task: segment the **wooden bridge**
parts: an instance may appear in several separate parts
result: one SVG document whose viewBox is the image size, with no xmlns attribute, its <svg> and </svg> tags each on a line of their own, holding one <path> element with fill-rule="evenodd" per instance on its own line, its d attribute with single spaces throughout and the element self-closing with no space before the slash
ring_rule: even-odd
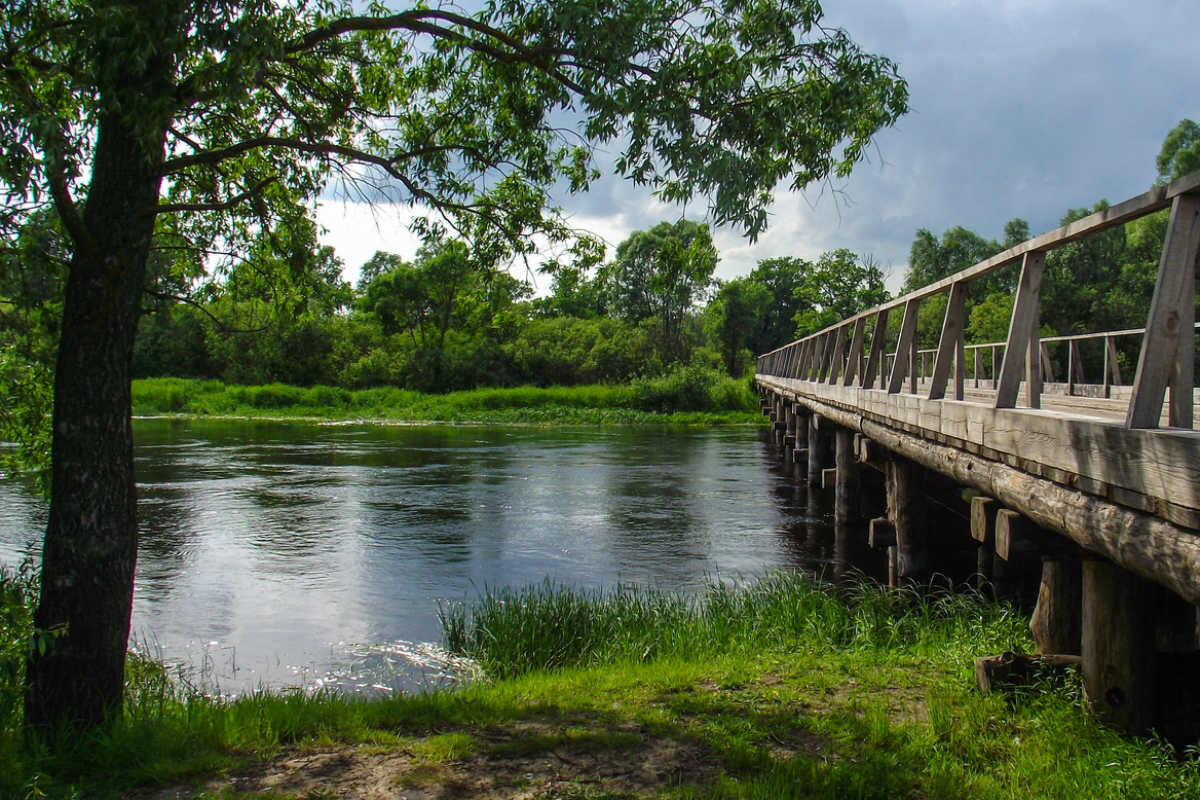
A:
<svg viewBox="0 0 1200 800">
<path fill-rule="evenodd" d="M 1087 702 L 1097 712 L 1132 731 L 1161 723 L 1166 709 L 1200 708 L 1193 698 L 1178 694 L 1167 665 L 1200 652 L 1197 610 L 1200 599 L 1200 435 L 1195 426 L 1195 276 L 1200 233 L 1200 173 L 1195 173 L 1025 242 L 949 277 L 768 353 L 757 359 L 756 380 L 789 464 L 806 462 L 809 484 L 835 487 L 835 535 L 886 549 L 892 580 L 921 579 L 938 569 L 945 536 L 934 536 L 925 523 L 932 486 L 954 483 L 969 521 L 959 539 L 977 548 L 977 576 L 1000 585 L 1024 568 L 1040 579 L 1031 628 L 1042 653 L 1081 656 Z M 1155 288 L 1144 328 L 1040 338 L 1040 291 L 1047 252 L 1169 207 L 1170 215 Z M 1006 342 L 965 343 L 965 298 L 973 281 L 1020 267 Z M 946 305 L 935 349 L 919 349 L 918 308 L 941 295 Z M 1117 351 L 1141 340 L 1132 382 L 1123 384 Z M 1084 353 L 1103 372 L 1086 381 Z M 1055 380 L 1054 360 L 1065 374 Z"/>
</svg>

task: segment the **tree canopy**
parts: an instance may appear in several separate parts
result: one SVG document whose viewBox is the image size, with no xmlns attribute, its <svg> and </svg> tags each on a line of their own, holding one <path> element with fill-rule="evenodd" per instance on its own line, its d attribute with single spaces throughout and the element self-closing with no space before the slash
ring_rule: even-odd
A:
<svg viewBox="0 0 1200 800">
<path fill-rule="evenodd" d="M 816 0 L 766 0 L 760 3 L 659 0 L 599 4 L 592 0 L 490 0 L 475 14 L 448 4 L 392 9 L 325 0 L 96 0 L 16 0 L 0 9 L 0 122 L 4 133 L 0 180 L 9 196 L 0 218 L 6 245 L 33 213 L 52 205 L 70 249 L 55 379 L 51 501 L 36 625 L 63 633 L 29 665 L 28 722 L 36 728 L 69 719 L 92 725 L 119 712 L 137 544 L 129 386 L 131 353 L 154 252 L 205 254 L 156 262 L 181 279 L 167 282 L 185 290 L 216 253 L 236 253 L 325 187 L 372 201 L 393 200 L 426 210 L 418 232 L 466 239 L 478 264 L 491 264 L 532 249 L 539 237 L 563 242 L 571 233 L 550 204 L 551 191 L 583 191 L 599 174 L 598 146 L 614 151 L 614 171 L 672 201 L 706 197 L 712 222 L 739 226 L 752 238 L 765 227 L 772 190 L 781 182 L 797 187 L 849 172 L 877 131 L 906 111 L 907 91 L 892 62 L 859 49 L 844 31 L 824 28 Z"/>
</svg>

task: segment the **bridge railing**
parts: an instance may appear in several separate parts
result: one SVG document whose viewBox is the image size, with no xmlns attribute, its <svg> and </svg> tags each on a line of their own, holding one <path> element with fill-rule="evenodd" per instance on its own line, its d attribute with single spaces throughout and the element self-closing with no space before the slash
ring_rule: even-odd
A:
<svg viewBox="0 0 1200 800">
<path fill-rule="evenodd" d="M 1024 242 L 957 273 L 757 357 L 757 373 L 764 375 L 898 393 L 904 390 L 936 400 L 964 398 L 969 369 L 965 351 L 973 350 L 971 368 L 977 382 L 990 355 L 994 408 L 1015 408 L 1023 384 L 1026 408 L 1040 408 L 1044 381 L 1051 366 L 1047 344 L 1066 343 L 1069 392 L 1075 393 L 1082 364 L 1079 343 L 1103 339 L 1105 397 L 1121 382 L 1114 343 L 1118 337 L 1142 336 L 1124 424 L 1130 428 L 1158 428 L 1166 397 L 1170 427 L 1192 428 L 1195 352 L 1195 268 L 1200 241 L 1200 170 Z M 1145 328 L 1042 338 L 1040 334 L 1040 293 L 1047 252 L 1166 208 L 1171 211 Z M 965 344 L 965 300 L 971 283 L 1018 264 L 1020 268 L 1006 342 Z M 942 294 L 947 298 L 937 348 L 918 349 L 917 326 L 921 303 Z"/>
</svg>

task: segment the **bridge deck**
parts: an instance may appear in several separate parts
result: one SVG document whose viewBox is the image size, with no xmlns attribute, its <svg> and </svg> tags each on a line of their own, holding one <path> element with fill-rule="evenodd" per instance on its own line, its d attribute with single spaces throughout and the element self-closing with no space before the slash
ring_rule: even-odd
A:
<svg viewBox="0 0 1200 800">
<path fill-rule="evenodd" d="M 1200 432 L 1178 428 L 1131 429 L 1124 425 L 1128 397 L 1103 398 L 1043 393 L 1040 408 L 993 408 L 995 390 L 967 386 L 963 400 L 928 400 L 926 396 L 759 374 L 758 384 L 790 399 L 795 399 L 818 413 L 836 411 L 869 420 L 919 438 L 994 460 L 1092 495 L 1155 514 L 1185 528 L 1200 529 Z"/>
</svg>

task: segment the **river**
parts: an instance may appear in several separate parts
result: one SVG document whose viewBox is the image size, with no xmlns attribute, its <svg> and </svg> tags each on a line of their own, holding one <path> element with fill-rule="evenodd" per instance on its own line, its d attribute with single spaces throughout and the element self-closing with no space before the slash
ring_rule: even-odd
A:
<svg viewBox="0 0 1200 800">
<path fill-rule="evenodd" d="M 134 427 L 141 538 L 132 624 L 133 643 L 173 666 L 204 691 L 231 694 L 258 688 L 329 687 L 344 691 L 384 694 L 440 683 L 450 671 L 433 646 L 439 639 L 438 603 L 476 597 L 485 587 L 516 586 L 545 580 L 581 587 L 648 586 L 687 593 L 715 580 L 740 580 L 782 567 L 819 564 L 827 555 L 821 518 L 810 518 L 760 431 L 743 428 L 691 429 L 321 425 L 259 422 L 137 420 Z M 47 515 L 43 500 L 30 486 L 0 481 L 0 562 L 10 566 L 37 552 Z"/>
</svg>

